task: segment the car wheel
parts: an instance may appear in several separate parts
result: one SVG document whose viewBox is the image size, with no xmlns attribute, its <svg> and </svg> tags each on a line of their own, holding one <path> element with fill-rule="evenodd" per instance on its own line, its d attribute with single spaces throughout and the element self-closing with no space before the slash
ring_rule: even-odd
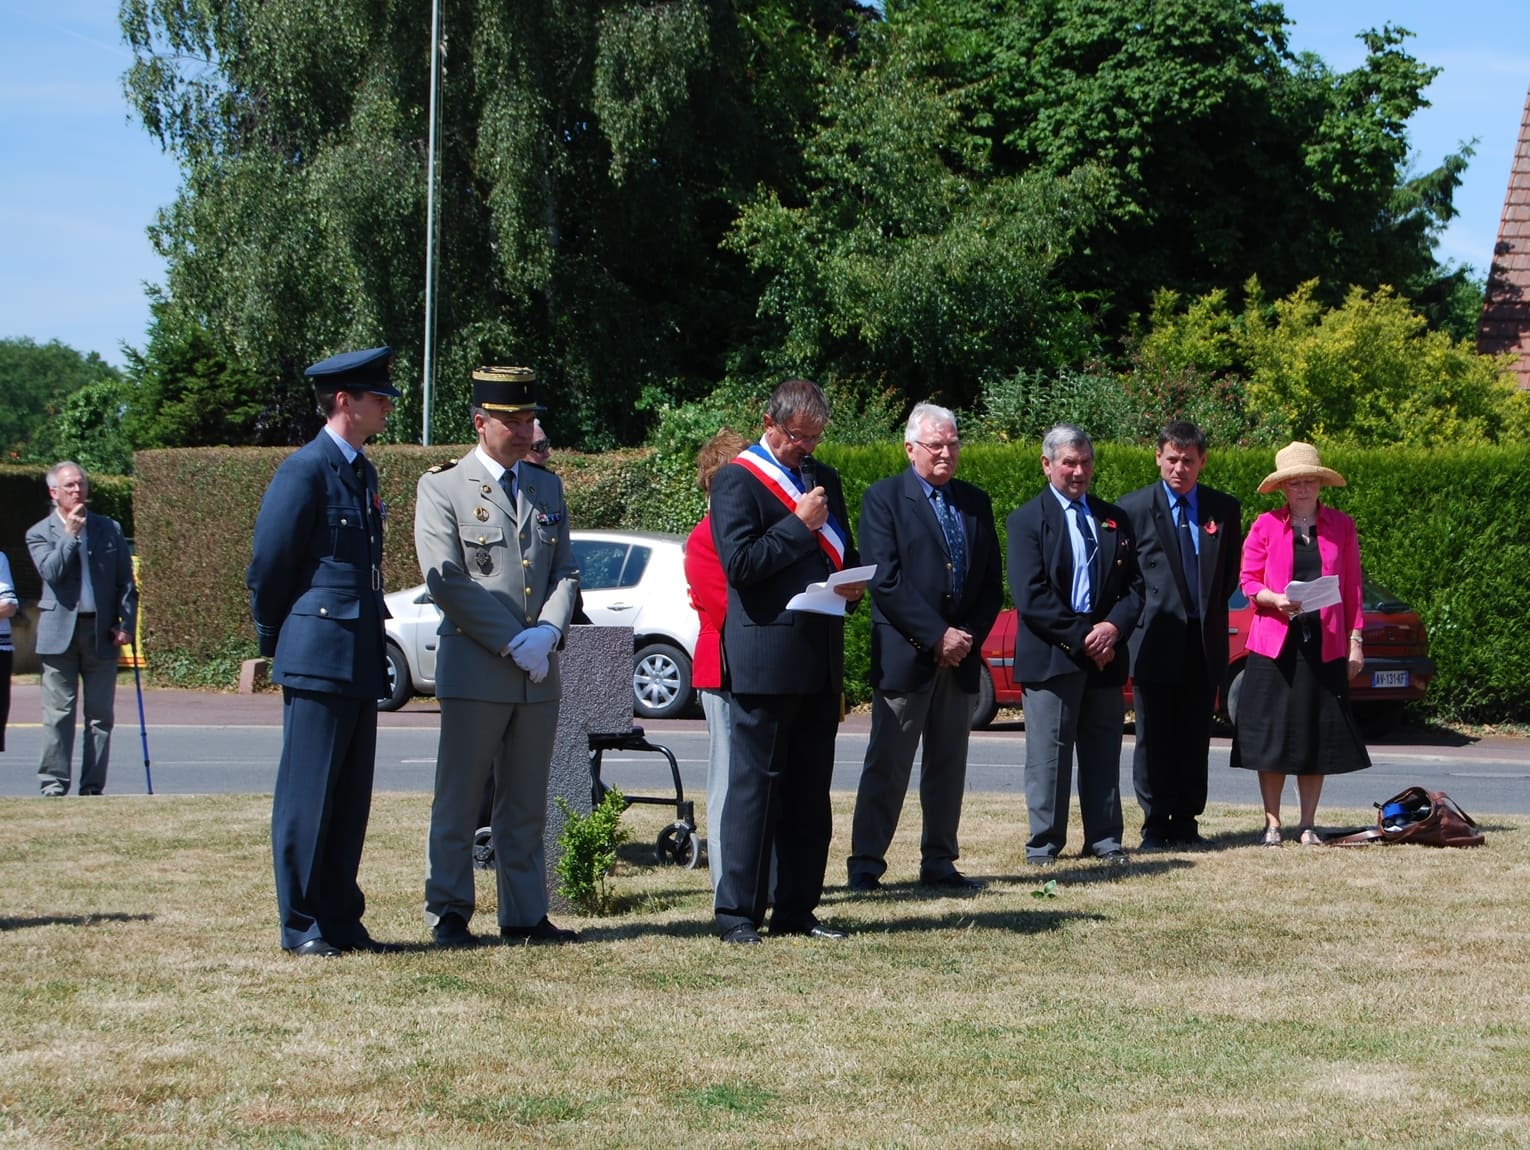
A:
<svg viewBox="0 0 1530 1150">
<path fill-rule="evenodd" d="M 692 700 L 691 660 L 683 651 L 664 643 L 651 643 L 640 648 L 635 655 L 633 677 L 636 715 L 644 718 L 659 719 L 679 717 L 690 705 Z"/>
<path fill-rule="evenodd" d="M 407 662 L 402 651 L 392 643 L 387 643 L 386 648 L 388 694 L 377 702 L 378 711 L 392 711 L 401 708 L 413 695 L 412 682 Z"/>
<path fill-rule="evenodd" d="M 1226 706 L 1228 721 L 1236 728 L 1239 709 L 1239 703 L 1244 675 L 1244 671 L 1241 667 L 1232 679 L 1227 692 Z"/>
<path fill-rule="evenodd" d="M 983 729 L 988 727 L 996 716 L 997 708 L 995 690 L 990 671 L 985 663 L 980 672 L 978 693 L 977 691 L 971 720 L 971 729 Z"/>
</svg>

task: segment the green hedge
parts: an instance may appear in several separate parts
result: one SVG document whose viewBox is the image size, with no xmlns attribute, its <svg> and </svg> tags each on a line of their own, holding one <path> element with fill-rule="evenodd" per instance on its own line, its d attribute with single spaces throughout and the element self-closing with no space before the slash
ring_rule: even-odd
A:
<svg viewBox="0 0 1530 1150">
<path fill-rule="evenodd" d="M 1467 447 L 1447 452 L 1411 449 L 1324 451 L 1325 460 L 1349 477 L 1350 487 L 1325 491 L 1325 498 L 1357 519 L 1367 574 L 1419 610 L 1429 629 L 1430 649 L 1440 669 L 1426 706 L 1442 718 L 1477 722 L 1530 721 L 1530 693 L 1521 670 L 1530 666 L 1530 632 L 1517 598 L 1530 564 L 1530 448 Z M 156 677 L 232 684 L 233 664 L 255 653 L 243 579 L 259 500 L 285 449 L 194 449 L 138 453 L 135 501 L 147 653 Z M 574 526 L 687 531 L 703 507 L 682 461 L 636 449 L 597 457 L 559 451 L 553 465 L 565 481 Z M 419 583 L 412 529 L 415 484 L 422 470 L 467 448 L 371 447 L 389 510 L 384 576 L 389 590 Z M 960 476 L 985 488 L 993 499 L 1002 543 L 1006 515 L 1041 489 L 1038 444 L 974 445 L 963 450 Z M 1280 501 L 1254 492 L 1273 465 L 1272 451 L 1214 450 L 1203 481 L 1243 498 L 1246 522 Z M 900 444 L 822 449 L 821 456 L 841 472 L 853 521 L 865 487 L 905 466 Z M 1156 478 L 1151 448 L 1101 444 L 1093 490 L 1109 500 Z M 853 613 L 847 634 L 848 694 L 853 702 L 866 698 L 870 611 Z M 47 510 L 35 470 L 28 489 L 16 488 L 6 506 L 27 502 L 20 533 Z M 106 508 L 118 489 L 103 477 L 94 489 L 97 505 Z"/>
</svg>

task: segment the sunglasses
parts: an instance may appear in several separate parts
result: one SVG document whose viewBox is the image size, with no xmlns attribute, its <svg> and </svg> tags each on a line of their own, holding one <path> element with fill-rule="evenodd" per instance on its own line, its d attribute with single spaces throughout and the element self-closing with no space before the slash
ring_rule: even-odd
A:
<svg viewBox="0 0 1530 1150">
<path fill-rule="evenodd" d="M 546 438 L 542 438 L 534 441 L 531 445 L 531 451 L 538 453 L 542 453 L 550 450 L 550 441 Z"/>
</svg>

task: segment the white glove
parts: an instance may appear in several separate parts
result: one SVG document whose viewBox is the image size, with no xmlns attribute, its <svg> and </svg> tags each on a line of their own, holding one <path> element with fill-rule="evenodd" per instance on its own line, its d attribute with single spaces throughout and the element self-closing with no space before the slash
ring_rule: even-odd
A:
<svg viewBox="0 0 1530 1150">
<path fill-rule="evenodd" d="M 509 651 L 511 657 L 528 675 L 534 684 L 542 682 L 549 672 L 549 655 L 561 637 L 555 627 L 545 624 L 540 624 L 522 631 L 511 641 Z"/>
</svg>

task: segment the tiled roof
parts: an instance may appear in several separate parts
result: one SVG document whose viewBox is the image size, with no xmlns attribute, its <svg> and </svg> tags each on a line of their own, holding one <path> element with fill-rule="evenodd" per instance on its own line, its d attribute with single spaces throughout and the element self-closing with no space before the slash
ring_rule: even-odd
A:
<svg viewBox="0 0 1530 1150">
<path fill-rule="evenodd" d="M 1492 354 L 1511 352 L 1520 356 L 1515 369 L 1522 387 L 1530 388 L 1530 91 L 1527 98 L 1520 134 L 1511 170 L 1495 252 L 1489 275 L 1483 312 L 1478 326 L 1477 343 L 1479 351 Z"/>
</svg>

